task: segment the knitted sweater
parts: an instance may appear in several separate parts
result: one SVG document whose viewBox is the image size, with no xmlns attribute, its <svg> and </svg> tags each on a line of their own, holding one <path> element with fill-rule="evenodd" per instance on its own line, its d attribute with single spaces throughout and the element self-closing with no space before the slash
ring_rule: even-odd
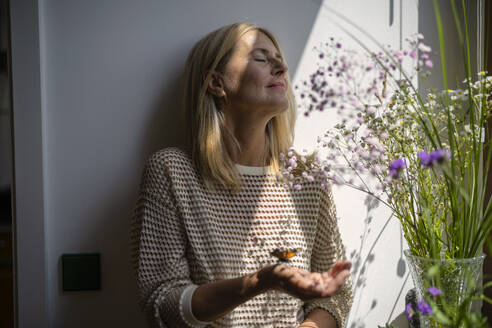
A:
<svg viewBox="0 0 492 328">
<path fill-rule="evenodd" d="M 188 156 L 179 149 L 169 148 L 156 153 L 146 162 L 132 224 L 133 257 L 136 268 L 141 305 L 147 314 L 152 325 L 161 328 L 188 327 L 180 310 L 180 298 L 186 287 L 246 275 L 278 261 L 269 254 L 276 248 L 301 248 L 300 252 L 292 258 L 290 264 L 313 272 L 327 272 L 338 259 L 346 259 L 337 224 L 335 209 L 331 192 L 315 183 L 306 183 L 301 190 L 289 190 L 277 185 L 274 175 L 269 173 L 268 168 L 237 166 L 241 176 L 241 190 L 235 193 L 220 187 L 212 190 L 206 188 Z M 210 323 L 206 327 L 297 327 L 312 309 L 321 308 L 330 312 L 335 318 L 339 327 L 343 327 L 352 302 L 351 285 L 349 280 L 334 296 L 306 303 L 285 293 L 270 291 L 257 296 L 237 307 L 230 313 Z"/>
</svg>

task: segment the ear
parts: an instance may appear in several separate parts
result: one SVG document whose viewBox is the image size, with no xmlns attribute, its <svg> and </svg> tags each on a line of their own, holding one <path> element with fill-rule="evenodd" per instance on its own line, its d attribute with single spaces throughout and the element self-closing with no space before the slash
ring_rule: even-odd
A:
<svg viewBox="0 0 492 328">
<path fill-rule="evenodd" d="M 210 80 L 207 87 L 207 91 L 214 96 L 220 98 L 225 97 L 223 78 L 221 74 L 217 72 L 213 72 Z"/>
</svg>

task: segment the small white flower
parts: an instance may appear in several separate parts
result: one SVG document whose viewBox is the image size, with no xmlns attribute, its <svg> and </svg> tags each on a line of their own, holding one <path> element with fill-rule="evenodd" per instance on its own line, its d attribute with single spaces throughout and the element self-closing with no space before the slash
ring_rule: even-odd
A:
<svg viewBox="0 0 492 328">
<path fill-rule="evenodd" d="M 431 51 L 431 47 L 428 46 L 422 43 L 419 43 L 418 48 L 420 51 L 425 52 L 429 52 Z"/>
<path fill-rule="evenodd" d="M 369 151 L 365 150 L 361 151 L 360 154 L 361 158 L 366 159 L 366 160 L 371 158 L 371 155 Z"/>
</svg>

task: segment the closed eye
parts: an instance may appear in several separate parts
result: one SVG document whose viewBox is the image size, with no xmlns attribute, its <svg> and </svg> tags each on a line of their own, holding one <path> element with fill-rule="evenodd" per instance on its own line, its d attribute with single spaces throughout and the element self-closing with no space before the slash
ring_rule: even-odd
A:
<svg viewBox="0 0 492 328">
<path fill-rule="evenodd" d="M 264 59 L 256 58 L 254 60 L 258 62 L 265 62 L 268 60 Z"/>
</svg>

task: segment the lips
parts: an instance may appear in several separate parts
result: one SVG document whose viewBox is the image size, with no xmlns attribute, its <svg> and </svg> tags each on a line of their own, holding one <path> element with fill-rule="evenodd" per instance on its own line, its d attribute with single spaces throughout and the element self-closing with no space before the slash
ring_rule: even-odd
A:
<svg viewBox="0 0 492 328">
<path fill-rule="evenodd" d="M 276 83 L 272 83 L 267 86 L 269 88 L 280 88 L 285 89 L 285 83 L 281 82 L 274 82 Z"/>
</svg>

